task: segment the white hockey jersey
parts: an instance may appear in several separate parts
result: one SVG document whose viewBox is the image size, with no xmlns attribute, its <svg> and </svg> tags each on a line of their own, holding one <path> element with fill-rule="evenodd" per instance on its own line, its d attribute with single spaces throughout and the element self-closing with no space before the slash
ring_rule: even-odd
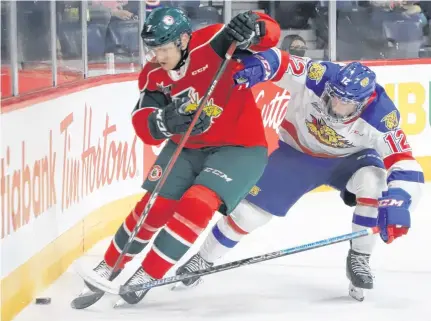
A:
<svg viewBox="0 0 431 321">
<path fill-rule="evenodd" d="M 301 152 L 318 157 L 345 157 L 367 148 L 375 149 L 382 158 L 388 171 L 388 188 L 395 187 L 402 188 L 412 196 L 412 203 L 416 203 L 420 195 L 421 185 L 424 181 L 422 168 L 412 155 L 412 151 L 405 134 L 399 126 L 400 113 L 382 87 L 378 85 L 370 101 L 358 118 L 346 123 L 331 123 L 324 119 L 320 108 L 321 104 L 320 99 L 327 81 L 336 75 L 341 66 L 327 61 L 321 62 L 313 61 L 308 58 L 303 58 L 290 55 L 286 73 L 278 85 L 288 90 L 291 96 L 285 117 L 279 129 L 279 139 Z"/>
</svg>

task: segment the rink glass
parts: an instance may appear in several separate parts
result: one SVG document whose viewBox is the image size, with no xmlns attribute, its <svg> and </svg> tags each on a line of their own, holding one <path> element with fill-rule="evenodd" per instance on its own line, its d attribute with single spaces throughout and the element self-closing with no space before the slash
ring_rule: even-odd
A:
<svg viewBox="0 0 431 321">
<path fill-rule="evenodd" d="M 2 98 L 28 93 L 100 75 L 138 72 L 147 61 L 140 36 L 140 31 L 147 12 L 153 9 L 141 1 L 122 1 L 120 7 L 115 7 L 104 1 L 1 1 L 1 16 Z M 431 56 L 430 26 L 431 2 L 423 1 L 419 5 L 404 1 L 229 1 L 170 1 L 171 5 L 181 7 L 189 13 L 194 30 L 215 22 L 227 22 L 239 12 L 252 9 L 268 13 L 280 23 L 282 31 L 279 47 L 284 38 L 299 35 L 306 43 L 305 57 L 336 61 L 357 60 L 406 59 L 419 59 Z"/>
</svg>

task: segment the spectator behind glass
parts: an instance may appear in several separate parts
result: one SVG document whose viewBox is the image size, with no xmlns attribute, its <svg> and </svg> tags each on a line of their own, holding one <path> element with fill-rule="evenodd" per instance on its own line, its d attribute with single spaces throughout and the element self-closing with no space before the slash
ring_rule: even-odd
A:
<svg viewBox="0 0 431 321">
<path fill-rule="evenodd" d="M 310 27 L 308 23 L 309 19 L 315 17 L 315 7 L 319 1 L 274 1 L 274 5 L 275 13 L 273 14 L 275 19 L 280 25 L 282 29 L 309 29 Z M 270 1 L 258 1 L 259 8 L 264 10 L 266 13 L 271 14 L 270 9 Z"/>
<path fill-rule="evenodd" d="M 129 8 L 127 7 L 129 1 L 125 0 L 126 1 L 110 1 L 92 0 L 89 7 L 90 11 L 90 16 L 94 16 L 96 14 L 108 14 L 111 19 L 128 20 L 132 19 L 138 13 L 138 9 L 134 12 Z M 139 5 L 137 1 L 135 1 L 137 6 Z M 135 7 L 133 4 L 129 7 Z"/>
<path fill-rule="evenodd" d="M 197 30 L 201 28 L 205 27 L 209 25 L 219 23 L 223 23 L 223 17 L 221 13 L 216 9 L 218 8 L 207 6 L 204 6 L 197 8 L 196 12 L 189 12 L 188 14 L 191 19 L 192 23 L 192 26 L 193 30 Z"/>
<path fill-rule="evenodd" d="M 425 44 L 424 41 L 424 36 L 428 23 L 427 19 L 420 6 L 415 1 L 371 1 L 372 5 L 380 10 L 380 13 L 375 10 L 375 19 L 382 21 L 388 41 L 393 43 L 392 47 L 396 49 L 389 52 L 388 58 L 418 58 L 420 47 Z"/>
<path fill-rule="evenodd" d="M 148 13 L 155 9 L 159 7 L 162 7 L 162 1 L 158 0 L 147 0 L 145 1 L 146 5 L 146 12 Z"/>
<path fill-rule="evenodd" d="M 379 0 L 373 0 L 369 2 L 374 6 L 381 8 L 388 11 L 395 11 L 403 13 L 407 17 L 416 17 L 422 24 L 426 24 L 427 20 L 426 16 L 422 11 L 422 9 L 418 1 L 398 1 L 389 0 L 385 1 Z"/>
<path fill-rule="evenodd" d="M 17 19 L 18 23 L 17 27 L 18 35 L 18 59 L 20 63 L 49 61 L 51 56 L 50 49 L 50 4 L 46 1 L 17 1 Z"/>
<path fill-rule="evenodd" d="M 147 12 L 163 6 L 168 6 L 183 7 L 187 10 L 199 6 L 200 1 L 161 1 L 147 0 L 146 2 L 132 1 L 108 1 L 92 0 L 92 11 L 90 11 L 90 22 L 94 24 L 98 23 L 106 26 L 106 36 L 104 40 L 104 53 L 112 53 L 117 57 L 129 59 L 135 57 L 139 54 L 139 5 L 145 3 Z M 106 21 L 101 19 L 94 19 L 94 12 L 101 9 L 109 12 L 109 17 Z M 95 50 L 97 54 L 100 55 L 99 50 Z M 100 49 L 99 45 L 96 49 Z"/>
<path fill-rule="evenodd" d="M 300 36 L 298 35 L 288 35 L 284 37 L 284 38 L 281 45 L 281 49 L 288 52 L 293 55 L 303 57 L 305 56 L 306 49 L 307 49 L 305 40 Z"/>
<path fill-rule="evenodd" d="M 109 15 L 112 20 L 126 20 L 137 19 L 139 12 L 139 1 L 112 1 L 92 0 L 90 7 L 90 15 L 97 16 Z M 148 13 L 157 8 L 165 6 L 176 7 L 181 8 L 187 12 L 191 18 L 195 17 L 198 9 L 200 5 L 200 1 L 177 1 L 145 0 L 146 8 L 146 12 Z"/>
<path fill-rule="evenodd" d="M 159 7 L 165 7 L 163 6 L 172 7 L 176 7 L 180 8 L 186 12 L 191 19 L 199 17 L 197 13 L 200 5 L 200 1 L 188 0 L 183 1 L 175 0 L 167 0 L 163 1 L 157 0 L 147 0 L 146 3 L 146 9 L 147 13 Z"/>
</svg>

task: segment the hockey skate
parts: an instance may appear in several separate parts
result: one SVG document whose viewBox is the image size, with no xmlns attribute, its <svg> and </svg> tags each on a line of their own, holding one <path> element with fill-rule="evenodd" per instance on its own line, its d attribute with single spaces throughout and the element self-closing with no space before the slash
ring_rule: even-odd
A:
<svg viewBox="0 0 431 321">
<path fill-rule="evenodd" d="M 199 253 L 197 253 L 190 258 L 186 263 L 178 268 L 175 275 L 181 275 L 191 273 L 209 268 L 213 266 L 213 263 L 208 262 L 201 257 Z M 198 276 L 176 283 L 172 288 L 172 290 L 176 290 L 188 288 L 197 286 L 202 282 L 202 278 Z"/>
<path fill-rule="evenodd" d="M 81 292 L 78 297 L 74 299 L 71 303 L 72 308 L 79 309 L 83 309 L 88 307 L 92 305 L 98 301 L 104 296 L 104 292 L 85 281 L 84 282 L 86 286 Z M 107 280 L 110 276 L 112 270 L 103 259 L 93 270 L 97 275 Z M 119 271 L 114 272 L 111 279 L 114 279 L 120 274 L 121 270 L 117 270 Z M 92 291 L 93 295 L 89 295 Z"/>
<path fill-rule="evenodd" d="M 357 252 L 351 249 L 350 249 L 347 256 L 346 265 L 346 272 L 347 278 L 351 281 L 349 287 L 349 295 L 354 299 L 362 302 L 365 298 L 364 293 L 364 289 L 373 289 L 373 276 L 369 265 L 369 261 L 370 255 Z"/>
<path fill-rule="evenodd" d="M 126 303 L 131 304 L 136 304 L 140 302 L 145 296 L 148 293 L 149 289 L 141 291 L 125 293 L 120 295 L 121 299 L 114 304 L 114 308 L 122 306 Z M 124 285 L 131 285 L 142 284 L 154 280 L 154 279 L 145 272 L 142 267 L 140 267 Z"/>
</svg>

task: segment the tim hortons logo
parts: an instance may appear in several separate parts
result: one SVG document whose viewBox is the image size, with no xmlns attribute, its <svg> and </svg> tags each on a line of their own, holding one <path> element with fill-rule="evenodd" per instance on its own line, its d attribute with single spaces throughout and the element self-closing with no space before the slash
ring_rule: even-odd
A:
<svg viewBox="0 0 431 321">
<path fill-rule="evenodd" d="M 36 217 L 57 205 L 63 211 L 80 202 L 88 195 L 113 182 L 135 177 L 137 173 L 136 145 L 137 139 L 135 135 L 132 141 L 120 141 L 114 136 L 118 126 L 111 123 L 110 116 L 106 114 L 103 132 L 96 133 L 92 131 L 93 121 L 91 108 L 85 106 L 84 122 L 81 126 L 83 135 L 79 135 L 79 140 L 74 140 L 70 130 L 75 124 L 73 112 L 67 115 L 59 124 L 56 130 L 49 130 L 48 147 L 43 147 L 47 153 L 31 163 L 27 159 L 27 146 L 33 145 L 34 141 L 22 141 L 19 153 L 15 151 L 15 146 L 7 146 L 5 156 L 0 161 L 1 213 L 1 235 L 2 239 L 30 222 L 32 217 Z M 53 139 L 57 135 L 63 140 L 62 148 L 54 150 Z M 71 146 L 82 143 L 82 153 L 71 152 Z"/>
<path fill-rule="evenodd" d="M 263 104 L 262 107 L 261 113 L 263 121 L 265 127 L 273 128 L 278 134 L 279 130 L 279 127 L 283 120 L 285 116 L 288 107 L 288 103 L 290 99 L 290 95 L 287 90 L 278 90 L 274 97 L 273 89 L 269 92 L 267 89 L 262 89 L 257 95 L 255 99 L 257 104 Z M 267 102 L 270 98 L 271 100 Z"/>
</svg>

